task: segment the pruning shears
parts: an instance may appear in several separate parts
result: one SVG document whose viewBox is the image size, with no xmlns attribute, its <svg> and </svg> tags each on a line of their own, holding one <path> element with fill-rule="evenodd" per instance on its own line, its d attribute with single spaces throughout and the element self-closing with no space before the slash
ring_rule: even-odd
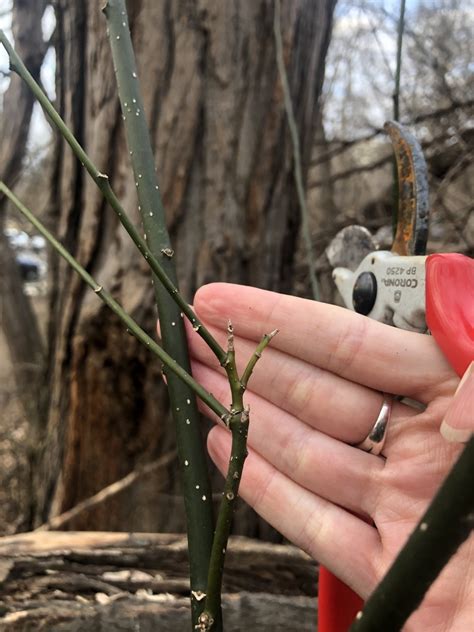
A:
<svg viewBox="0 0 474 632">
<path fill-rule="evenodd" d="M 377 250 L 369 232 L 361 226 L 348 226 L 338 233 L 326 251 L 333 269 L 333 278 L 346 306 L 359 313 L 382 322 L 408 330 L 431 334 L 457 374 L 461 377 L 474 359 L 474 260 L 461 254 L 451 253 L 426 255 L 429 221 L 429 207 L 427 169 L 421 148 L 415 137 L 403 126 L 395 122 L 387 122 L 384 128 L 391 140 L 397 165 L 399 206 L 397 227 L 391 251 Z M 321 567 L 319 581 L 319 619 L 318 632 L 346 632 L 363 604 L 359 597 L 326 569 Z"/>
</svg>

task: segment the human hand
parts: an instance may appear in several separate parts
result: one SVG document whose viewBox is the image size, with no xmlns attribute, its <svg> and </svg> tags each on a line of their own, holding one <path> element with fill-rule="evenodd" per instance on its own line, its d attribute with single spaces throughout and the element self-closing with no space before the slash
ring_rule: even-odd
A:
<svg viewBox="0 0 474 632">
<path fill-rule="evenodd" d="M 440 435 L 440 425 L 452 402 L 459 380 L 431 337 L 383 325 L 342 308 L 236 285 L 213 284 L 198 291 L 194 304 L 199 317 L 221 343 L 225 344 L 227 318 L 233 321 L 239 370 L 246 363 L 262 334 L 278 328 L 280 332 L 257 365 L 245 397 L 251 411 L 249 450 L 239 494 L 282 534 L 317 559 L 365 599 L 380 581 L 463 448 L 459 443 L 449 443 Z M 474 598 L 474 546 L 471 538 L 455 555 L 429 591 L 420 609 L 409 619 L 405 630 L 464 631 L 471 629 Z M 229 399 L 228 384 L 213 355 L 198 336 L 190 335 L 194 377 L 224 403 Z M 403 395 L 421 403 L 422 410 L 395 401 L 382 456 L 374 456 L 352 446 L 368 436 L 383 402 L 382 392 Z M 219 470 L 226 472 L 230 447 L 230 434 L 218 424 L 208 435 L 208 449 Z"/>
</svg>

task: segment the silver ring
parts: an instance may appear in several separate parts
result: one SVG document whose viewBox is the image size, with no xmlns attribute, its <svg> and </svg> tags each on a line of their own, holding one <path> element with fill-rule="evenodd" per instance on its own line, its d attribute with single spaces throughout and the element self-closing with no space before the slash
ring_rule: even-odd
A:
<svg viewBox="0 0 474 632">
<path fill-rule="evenodd" d="M 382 392 L 384 398 L 381 409 L 373 427 L 367 437 L 361 442 L 354 447 L 375 455 L 379 455 L 383 449 L 386 437 L 387 429 L 391 416 L 393 401 L 393 396 Z"/>
</svg>

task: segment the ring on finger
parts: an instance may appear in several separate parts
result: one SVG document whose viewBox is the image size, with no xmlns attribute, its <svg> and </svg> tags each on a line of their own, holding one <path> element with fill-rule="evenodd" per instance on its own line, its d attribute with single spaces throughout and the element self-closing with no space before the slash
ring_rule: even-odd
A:
<svg viewBox="0 0 474 632">
<path fill-rule="evenodd" d="M 384 446 L 387 432 L 387 428 L 391 417 L 394 397 L 386 393 L 382 393 L 383 397 L 383 403 L 377 418 L 372 428 L 366 438 L 361 442 L 355 445 L 355 447 L 372 454 L 376 455 L 380 454 Z"/>
</svg>

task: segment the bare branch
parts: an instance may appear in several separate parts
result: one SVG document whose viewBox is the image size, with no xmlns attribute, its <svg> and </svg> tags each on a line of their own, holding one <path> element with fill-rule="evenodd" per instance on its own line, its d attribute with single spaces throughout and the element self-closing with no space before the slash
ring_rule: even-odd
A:
<svg viewBox="0 0 474 632">
<path fill-rule="evenodd" d="M 58 516 L 54 517 L 46 523 L 37 528 L 36 531 L 59 530 L 72 520 L 76 518 L 81 514 L 103 503 L 132 485 L 141 478 L 155 472 L 160 469 L 165 467 L 176 458 L 177 452 L 174 450 L 154 461 L 134 470 L 121 479 L 107 486 L 92 496 L 79 503 L 74 507 Z"/>
<path fill-rule="evenodd" d="M 329 143 L 338 145 L 321 156 L 311 162 L 311 167 L 316 166 L 342 153 L 359 144 L 370 141 L 374 139 L 383 133 L 383 128 L 374 128 L 371 132 L 355 139 L 332 139 Z M 442 107 L 430 112 L 422 113 L 404 121 L 404 124 L 410 125 L 414 125 L 431 119 L 438 118 L 448 115 L 458 110 L 468 109 L 474 106 L 474 99 L 470 99 L 465 101 L 454 101 L 448 106 Z M 316 147 L 319 144 L 315 143 Z"/>
</svg>

